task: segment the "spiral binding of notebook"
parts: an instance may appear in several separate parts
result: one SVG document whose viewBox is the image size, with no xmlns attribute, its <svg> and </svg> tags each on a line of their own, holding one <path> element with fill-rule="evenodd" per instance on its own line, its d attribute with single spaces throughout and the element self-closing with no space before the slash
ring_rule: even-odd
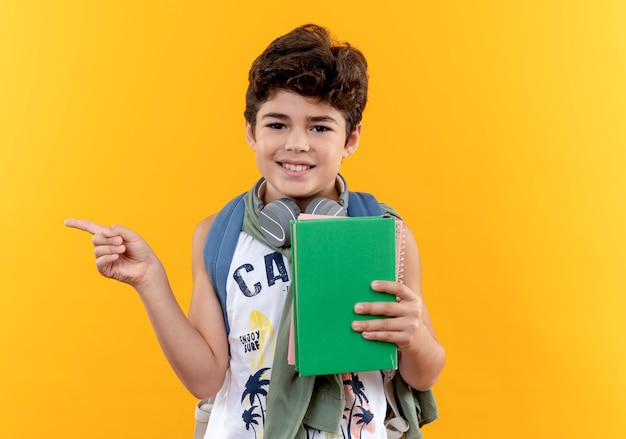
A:
<svg viewBox="0 0 626 439">
<path fill-rule="evenodd" d="M 404 224 L 400 219 L 396 219 L 396 258 L 397 276 L 397 280 L 399 283 L 403 283 L 404 271 L 405 247 L 406 239 L 406 233 L 405 229 Z"/>
</svg>

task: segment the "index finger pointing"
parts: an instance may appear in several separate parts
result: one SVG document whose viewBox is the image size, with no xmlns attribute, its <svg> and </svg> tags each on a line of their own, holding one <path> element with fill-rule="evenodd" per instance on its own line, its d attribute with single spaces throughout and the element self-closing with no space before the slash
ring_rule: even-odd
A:
<svg viewBox="0 0 626 439">
<path fill-rule="evenodd" d="M 77 219 L 73 218 L 69 218 L 64 221 L 64 225 L 68 227 L 73 228 L 87 232 L 93 234 L 91 235 L 101 232 L 104 228 L 104 227 L 96 223 L 86 220 Z"/>
</svg>

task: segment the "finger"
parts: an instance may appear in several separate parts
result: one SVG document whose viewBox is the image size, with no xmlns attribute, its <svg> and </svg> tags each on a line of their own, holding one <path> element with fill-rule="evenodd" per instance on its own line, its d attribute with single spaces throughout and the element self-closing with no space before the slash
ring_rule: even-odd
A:
<svg viewBox="0 0 626 439">
<path fill-rule="evenodd" d="M 121 236 L 117 235 L 109 237 L 105 236 L 101 233 L 96 233 L 98 234 L 93 235 L 92 241 L 95 246 L 118 246 L 123 244 L 123 239 Z"/>
<path fill-rule="evenodd" d="M 411 339 L 411 335 L 408 333 L 400 331 L 365 331 L 361 333 L 364 338 L 370 340 L 374 340 L 392 343 L 396 345 L 398 349 L 403 350 L 409 346 Z"/>
<path fill-rule="evenodd" d="M 122 226 L 116 224 L 106 228 L 103 228 L 101 232 L 105 237 L 110 238 L 117 236 L 121 237 L 124 242 L 131 242 L 140 239 L 140 237 L 137 233 L 132 230 Z"/>
<path fill-rule="evenodd" d="M 371 315 L 392 317 L 396 317 L 402 315 L 402 308 L 400 304 L 394 301 L 395 302 L 361 302 L 354 305 L 354 310 L 357 314 L 364 315 Z"/>
<path fill-rule="evenodd" d="M 112 246 L 106 245 L 95 246 L 94 253 L 95 257 L 98 258 L 109 255 L 114 255 L 118 256 L 122 254 L 126 251 L 126 246 L 122 245 L 116 245 Z"/>
<path fill-rule="evenodd" d="M 377 340 L 395 343 L 399 347 L 407 346 L 416 333 L 420 323 L 419 319 L 402 317 L 390 318 L 353 321 L 352 325 L 352 329 L 361 333 L 364 338 L 371 340 Z"/>
<path fill-rule="evenodd" d="M 422 310 L 422 299 L 419 297 L 415 297 L 410 300 L 405 300 L 398 302 L 360 302 L 354 305 L 354 310 L 357 314 L 364 315 L 371 315 L 393 317 L 403 317 L 410 316 L 418 318 L 421 316 Z"/>
<path fill-rule="evenodd" d="M 84 231 L 89 233 L 94 234 L 101 232 L 104 228 L 104 227 L 96 223 L 86 220 L 77 219 L 73 218 L 69 218 L 64 221 L 64 225 L 68 227 L 73 228 Z"/>
<path fill-rule="evenodd" d="M 353 321 L 351 325 L 352 329 L 359 332 L 378 332 L 382 331 L 391 332 L 396 332 L 404 329 L 403 318 L 373 318 L 375 319 L 357 320 Z"/>
<path fill-rule="evenodd" d="M 103 275 L 107 277 L 112 277 L 113 273 L 111 269 L 112 264 L 119 259 L 119 254 L 109 254 L 100 256 L 96 260 L 96 267 L 99 272 Z"/>
<path fill-rule="evenodd" d="M 386 293 L 394 295 L 398 298 L 398 301 L 414 299 L 416 297 L 417 297 L 415 293 L 405 285 L 399 282 L 393 281 L 388 281 L 376 280 L 371 283 L 371 287 L 374 291 Z"/>
<path fill-rule="evenodd" d="M 395 281 L 375 280 L 371 284 L 371 288 L 375 291 L 388 293 L 398 295 L 402 290 L 404 285 Z"/>
</svg>

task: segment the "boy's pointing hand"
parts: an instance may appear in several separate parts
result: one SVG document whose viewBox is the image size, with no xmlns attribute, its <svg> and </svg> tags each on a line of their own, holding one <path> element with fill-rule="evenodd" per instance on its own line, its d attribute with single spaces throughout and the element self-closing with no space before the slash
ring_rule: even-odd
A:
<svg viewBox="0 0 626 439">
<path fill-rule="evenodd" d="M 150 280 L 149 272 L 155 268 L 162 270 L 161 265 L 149 245 L 135 232 L 122 226 L 116 225 L 109 227 L 105 227 L 96 223 L 86 220 L 71 218 L 64 222 L 65 226 L 87 232 L 93 235 L 92 240 L 97 269 L 103 276 L 127 283 L 136 288 Z"/>
</svg>

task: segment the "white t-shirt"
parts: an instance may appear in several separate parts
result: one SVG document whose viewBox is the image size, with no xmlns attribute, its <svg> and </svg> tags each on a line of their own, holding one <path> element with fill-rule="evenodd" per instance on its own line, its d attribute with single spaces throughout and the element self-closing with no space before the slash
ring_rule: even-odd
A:
<svg viewBox="0 0 626 439">
<path fill-rule="evenodd" d="M 229 338 L 230 354 L 230 367 L 223 386 L 216 396 L 205 439 L 262 439 L 265 419 L 266 399 L 270 382 L 277 335 L 284 302 L 289 290 L 291 271 L 287 260 L 283 255 L 264 245 L 244 232 L 241 231 L 229 271 L 227 283 L 227 312 L 230 328 Z M 319 439 L 338 437 L 369 439 L 382 439 L 387 437 L 384 426 L 384 420 L 387 405 L 383 389 L 382 373 L 376 371 L 343 375 L 346 402 L 343 419 L 342 434 L 338 435 L 311 430 L 307 437 Z"/>
</svg>

